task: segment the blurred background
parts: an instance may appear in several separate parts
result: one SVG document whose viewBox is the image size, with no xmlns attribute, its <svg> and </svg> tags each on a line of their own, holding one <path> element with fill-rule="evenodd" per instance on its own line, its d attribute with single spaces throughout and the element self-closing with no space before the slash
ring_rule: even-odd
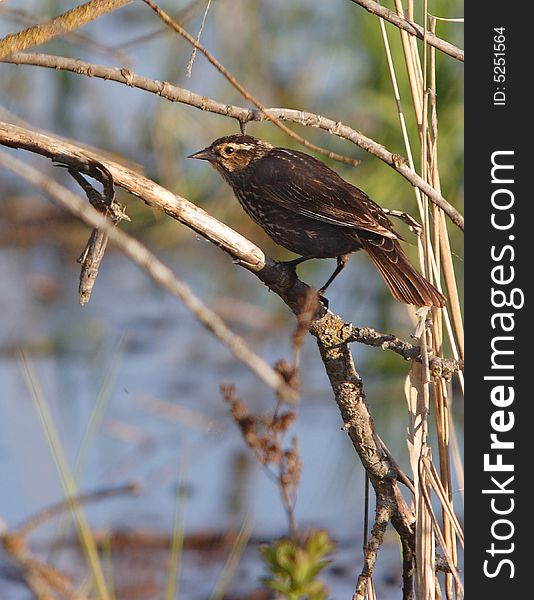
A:
<svg viewBox="0 0 534 600">
<path fill-rule="evenodd" d="M 235 383 L 238 395 L 257 413 L 273 409 L 274 397 L 172 298 L 112 247 L 106 252 L 90 303 L 81 308 L 78 299 L 79 256 L 91 231 L 16 178 L 0 170 L 0 518 L 9 528 L 65 495 L 20 365 L 19 348 L 30 358 L 71 467 L 77 471 L 79 489 L 85 491 L 136 480 L 143 487 L 139 497 L 113 499 L 86 507 L 91 525 L 96 530 L 172 532 L 178 488 L 184 492 L 184 533 L 209 535 L 237 529 L 249 518 L 256 538 L 267 541 L 288 531 L 278 488 L 254 462 L 219 392 L 220 383 Z M 264 106 L 302 109 L 343 122 L 403 156 L 405 152 L 377 19 L 350 1 L 216 0 L 211 5 L 200 40 Z M 194 202 L 278 259 L 292 258 L 245 216 L 229 189 L 208 165 L 185 158 L 220 136 L 239 132 L 237 122 L 118 84 L 59 71 L 0 63 L 0 119 L 42 129 L 99 148 L 140 166 L 148 177 Z M 302 398 L 293 432 L 298 438 L 304 467 L 295 512 L 299 527 L 325 527 L 339 544 L 327 577 L 333 598 L 351 598 L 361 558 L 364 474 L 345 432 L 312 337 L 305 340 L 301 362 Z M 120 226 L 147 245 L 246 341 L 272 364 L 280 358 L 290 359 L 294 318 L 287 308 L 252 275 L 233 265 L 229 257 L 182 225 L 117 190 L 132 222 Z M 36 50 L 129 69 L 149 78 L 164 80 L 227 104 L 247 104 L 201 54 L 196 55 L 190 79 L 186 73 L 192 47 L 167 29 L 145 5 L 136 1 Z M 366 257 L 355 255 L 329 292 L 330 308 L 358 326 L 369 326 L 409 340 L 413 324 L 406 309 L 393 299 Z M 400 464 L 407 468 L 405 437 L 407 416 L 403 388 L 407 365 L 399 356 L 372 348 L 352 347 L 378 432 Z M 439 53 L 437 67 L 440 173 L 444 197 L 463 211 L 463 64 Z M 363 160 L 357 168 L 323 160 L 385 207 L 418 215 L 411 185 L 379 160 L 324 131 L 290 125 L 317 145 Z M 0 37 L 72 8 L 70 1 L 5 1 L 0 7 Z M 223 552 L 210 559 L 184 558 L 182 590 L 185 598 L 210 598 L 227 555 Z M 391 535 L 376 570 L 382 598 L 399 598 L 400 565 L 395 537 Z M 256 553 L 244 557 L 226 597 L 246 597 L 264 571 Z M 195 37 L 200 27 L 206 1 L 165 1 L 160 4 Z M 333 270 L 333 261 L 310 261 L 298 269 L 302 279 L 317 287 Z M 2 599 L 26 598 L 28 593 L 0 558 Z M 246 132 L 275 144 L 299 148 L 272 125 L 251 123 Z M 15 155 L 76 190 L 66 173 L 44 159 L 18 151 Z M 463 24 L 438 22 L 438 36 L 462 47 Z M 431 13 L 444 17 L 462 17 L 461 1 L 432 1 Z M 402 60 L 397 71 L 410 132 L 416 131 Z M 449 230 L 459 282 L 463 280 L 463 240 L 454 227 Z M 45 545 L 57 534 L 55 524 L 39 529 L 39 542 Z M 410 256 L 417 261 L 415 237 L 401 224 Z M 392 47 L 400 55 L 400 36 L 395 28 L 387 27 Z M 66 569 L 76 569 L 76 555 L 66 552 Z M 461 433 L 462 405 L 452 407 Z M 159 577 L 155 564 L 149 568 L 153 580 Z"/>
</svg>

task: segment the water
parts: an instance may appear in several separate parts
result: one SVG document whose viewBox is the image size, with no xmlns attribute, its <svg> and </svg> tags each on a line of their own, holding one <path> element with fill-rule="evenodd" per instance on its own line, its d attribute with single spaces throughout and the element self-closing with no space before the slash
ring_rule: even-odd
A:
<svg viewBox="0 0 534 600">
<path fill-rule="evenodd" d="M 277 488 L 252 458 L 218 390 L 221 383 L 236 383 L 238 395 L 256 412 L 273 410 L 273 394 L 200 326 L 177 300 L 158 289 L 144 273 L 115 251 L 106 253 L 90 304 L 81 309 L 77 296 L 78 267 L 75 261 L 88 235 L 59 218 L 46 228 L 49 217 L 30 188 L 20 188 L 18 179 L 0 173 L 2 197 L 13 199 L 16 216 L 35 220 L 33 227 L 14 228 L 8 214 L 0 219 L 0 521 L 11 528 L 65 495 L 23 372 L 19 349 L 24 347 L 53 418 L 69 465 L 73 471 L 95 404 L 99 406 L 79 466 L 79 489 L 83 492 L 136 481 L 143 489 L 138 497 L 121 497 L 87 505 L 86 511 L 93 530 L 146 531 L 165 537 L 160 550 L 114 553 L 114 578 L 125 599 L 160 598 L 168 570 L 168 536 L 172 530 L 178 485 L 187 489 L 184 517 L 185 536 L 239 529 L 246 517 L 253 523 L 253 541 L 231 583 L 233 597 L 250 592 L 264 573 L 256 544 L 287 533 L 287 522 Z M 266 106 L 296 106 L 346 122 L 382 141 L 385 137 L 375 129 L 387 113 L 394 115 L 394 104 L 361 102 L 362 78 L 384 67 L 357 44 L 368 17 L 343 0 L 327 3 L 272 2 L 256 6 L 232 0 L 232 11 L 227 3 L 214 3 L 201 39 Z M 29 123 L 120 154 L 143 165 L 147 175 L 197 202 L 265 247 L 263 238 L 238 219 L 239 210 L 214 174 L 184 157 L 223 134 L 238 132 L 234 122 L 184 106 L 171 105 L 154 96 L 108 82 L 40 69 L 0 65 L 0 103 Z M 333 598 L 351 598 L 361 563 L 364 474 L 342 425 L 316 346 L 310 336 L 301 352 L 302 398 L 292 435 L 298 436 L 303 468 L 295 514 L 300 527 L 326 527 L 338 543 L 333 565 L 325 574 Z M 269 362 L 291 357 L 292 316 L 276 296 L 217 249 L 164 217 L 158 229 L 147 208 L 132 200 L 136 238 L 147 222 L 143 240 L 185 281 Z M 409 337 L 410 325 L 403 307 L 394 303 L 384 308 L 382 282 L 364 257 L 354 258 L 328 293 L 332 308 L 348 321 Z M 395 374 L 382 368 L 379 350 L 354 346 L 353 351 L 378 431 L 402 466 L 407 469 L 405 439 L 406 411 L 402 389 L 406 365 L 400 357 L 390 358 Z M 183 78 L 191 48 L 168 33 L 129 50 L 130 67 L 145 76 L 170 81 L 228 103 L 245 104 L 235 91 L 198 55 L 191 80 Z M 160 25 L 141 3 L 134 3 L 83 28 L 83 32 L 109 46 L 117 46 Z M 187 550 L 183 555 L 181 597 L 193 600 L 211 596 L 232 545 L 211 552 Z M 413 195 L 410 186 L 369 161 L 347 175 L 386 206 Z M 387 536 L 375 571 L 380 600 L 399 597 L 400 554 L 393 534 Z M 24 600 L 29 596 L 17 570 L 0 553 L 0 600 Z M 57 41 L 42 50 L 114 65 L 115 57 Z M 80 554 L 73 546 L 61 554 L 60 566 L 78 582 L 85 572 Z M 317 286 L 325 282 L 334 265 L 327 261 L 301 266 L 303 279 Z M 357 149 L 313 129 L 305 134 L 322 145 L 357 156 Z M 36 531 L 34 549 L 44 555 L 57 530 L 55 521 Z M 271 126 L 252 124 L 249 132 L 275 141 L 278 134 Z M 41 158 L 37 165 L 58 180 L 67 181 L 66 175 Z M 45 14 L 58 14 L 73 3 L 53 2 Z M 0 35 L 21 28 L 0 18 Z M 42 4 L 28 0 L 19 4 L 26 10 L 42 10 Z M 394 182 L 375 197 L 376 189 L 390 176 Z M 187 26 L 195 34 L 201 14 Z M 168 2 L 163 6 L 172 12 L 183 6 Z M 375 116 L 374 106 L 391 106 Z M 459 128 L 444 127 L 441 135 Z"/>
<path fill-rule="evenodd" d="M 250 456 L 219 392 L 220 383 L 236 383 L 238 395 L 256 412 L 273 410 L 273 394 L 192 318 L 179 301 L 159 290 L 143 272 L 116 251 L 106 254 L 90 304 L 80 308 L 77 296 L 78 266 L 71 248 L 42 243 L 26 248 L 4 247 L 0 251 L 2 325 L 0 329 L 0 379 L 2 383 L 0 433 L 1 518 L 9 528 L 65 496 L 24 376 L 18 349 L 25 348 L 50 411 L 72 470 L 99 394 L 100 409 L 80 466 L 79 489 L 84 492 L 134 481 L 141 485 L 141 495 L 131 498 L 122 497 L 88 505 L 86 511 L 93 529 L 172 531 L 177 485 L 185 485 L 187 492 L 184 521 L 186 534 L 239 527 L 246 515 L 253 523 L 253 533 L 266 541 L 287 532 L 287 521 L 277 487 Z M 339 557 L 360 551 L 362 530 L 363 472 L 341 427 L 342 423 L 312 338 L 305 341 L 302 358 L 303 401 L 298 408 L 298 419 L 290 434 L 298 437 L 303 466 L 295 517 L 301 527 L 326 527 L 339 541 Z M 193 242 L 194 255 L 182 248 L 162 253 L 162 258 L 213 308 L 221 302 L 223 316 L 268 362 L 290 357 L 290 334 L 294 326 L 291 314 L 253 276 L 232 265 L 230 259 L 201 242 Z M 340 304 L 367 265 L 355 260 L 334 288 L 330 302 Z M 249 550 L 243 568 L 249 574 L 263 570 L 256 551 Z M 44 546 L 51 540 L 56 526 L 49 524 L 40 529 L 34 538 Z M 216 562 L 200 589 L 207 593 L 223 567 Z M 348 577 L 332 576 L 332 590 L 353 586 L 353 570 Z M 372 319 L 373 310 L 352 306 L 355 317 Z M 308 275 L 321 281 L 332 265 L 326 264 Z M 65 558 L 67 572 L 81 560 L 71 553 Z M 23 598 L 23 587 L 15 585 L 11 598 Z M 253 586 L 256 575 L 244 579 Z M 398 427 L 399 444 L 405 428 Z"/>
</svg>

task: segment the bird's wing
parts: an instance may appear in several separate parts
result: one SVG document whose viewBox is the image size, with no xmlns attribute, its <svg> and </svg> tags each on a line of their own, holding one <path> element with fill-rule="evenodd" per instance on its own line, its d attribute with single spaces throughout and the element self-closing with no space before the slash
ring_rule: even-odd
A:
<svg viewBox="0 0 534 600">
<path fill-rule="evenodd" d="M 302 152 L 278 148 L 273 148 L 266 157 L 257 161 L 251 181 L 257 192 L 268 194 L 269 199 L 289 210 L 321 221 L 344 227 L 364 230 L 394 239 L 402 237 L 394 231 L 392 224 L 380 207 L 362 191 L 345 181 L 334 171 L 318 160 Z"/>
</svg>

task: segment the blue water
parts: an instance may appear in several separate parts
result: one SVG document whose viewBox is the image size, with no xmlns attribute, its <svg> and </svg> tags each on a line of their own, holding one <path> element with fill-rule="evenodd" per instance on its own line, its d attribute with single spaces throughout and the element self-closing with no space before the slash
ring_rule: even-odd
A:
<svg viewBox="0 0 534 600">
<path fill-rule="evenodd" d="M 99 395 L 101 408 L 81 464 L 78 486 L 83 492 L 133 481 L 140 483 L 141 495 L 131 498 L 122 497 L 86 506 L 92 528 L 172 530 L 177 485 L 187 488 L 184 523 L 186 533 L 239 527 L 247 514 L 253 522 L 255 536 L 269 539 L 287 533 L 287 523 L 277 487 L 253 461 L 219 392 L 220 383 L 235 383 L 238 395 L 256 412 L 273 410 L 273 394 L 202 328 L 178 301 L 156 287 L 144 273 L 115 251 L 105 256 L 90 304 L 80 308 L 77 295 L 78 266 L 74 260 L 84 246 L 83 234 L 66 241 L 50 226 L 34 240 L 10 240 L 0 247 L 0 524 L 11 528 L 65 495 L 23 372 L 19 349 L 24 348 L 50 411 L 70 467 L 74 469 L 82 440 Z M 220 117 L 163 102 L 158 98 L 117 84 L 37 69 L 0 65 L 0 104 L 33 125 L 119 153 L 143 166 L 148 175 L 199 203 L 216 216 L 239 229 L 244 226 L 235 203 L 212 171 L 184 158 L 219 135 L 237 131 L 237 125 Z M 278 0 L 257 7 L 240 2 L 238 10 L 228 12 L 228 2 L 214 2 L 201 40 L 216 54 L 224 52 L 224 63 L 268 105 L 292 105 L 351 123 L 355 114 L 367 114 L 358 103 L 358 83 L 368 67 L 364 53 L 356 51 L 355 24 L 364 14 L 345 1 L 288 3 Z M 291 436 L 297 435 L 303 466 L 295 517 L 300 527 L 326 527 L 339 542 L 334 564 L 346 568 L 344 575 L 327 575 L 333 598 L 350 598 L 361 563 L 364 474 L 342 425 L 314 340 L 306 338 L 301 357 L 302 400 Z M 149 233 L 143 239 L 211 307 L 262 356 L 272 363 L 281 358 L 290 359 L 294 318 L 275 295 L 218 250 L 177 224 Z M 411 325 L 404 308 L 395 302 L 382 309 L 383 284 L 365 257 L 355 257 L 328 293 L 332 309 L 354 324 L 382 328 L 386 316 L 392 332 L 407 339 Z M 235 91 L 216 74 L 202 56 L 197 56 L 191 80 L 183 79 L 191 48 L 166 34 L 129 51 L 130 67 L 141 74 L 174 82 L 229 103 L 244 104 Z M 387 374 L 376 366 L 377 349 L 352 348 L 379 433 L 402 465 L 407 467 L 405 440 L 406 418 L 401 357 L 395 363 L 398 375 Z M 95 39 L 113 48 L 160 25 L 141 3 L 133 4 L 82 29 Z M 224 562 L 208 568 L 186 553 L 183 568 L 183 598 L 209 598 Z M 399 553 L 392 535 L 380 555 L 376 573 L 381 600 L 399 597 Z M 255 548 L 246 554 L 232 590 L 250 590 L 263 571 Z M 0 600 L 26 599 L 25 587 L 12 580 L 5 556 L 0 553 Z M 39 205 L 31 188 L 18 188 L 18 179 L 0 173 L 0 188 L 6 198 L 20 189 L 29 197 L 15 200 L 31 216 Z M 100 63 L 115 64 L 112 57 L 56 41 L 42 49 Z M 258 66 L 242 64 L 243 44 L 266 44 L 277 49 Z M 302 278 L 318 287 L 333 269 L 332 261 L 302 266 Z M 72 7 L 73 3 L 26 1 L 16 6 L 47 15 Z M 33 538 L 45 545 L 54 537 L 55 523 L 41 528 Z M 22 28 L 0 14 L 0 35 Z M 60 180 L 65 175 L 42 159 L 38 165 Z M 66 570 L 75 570 L 80 559 L 67 554 Z M 252 125 L 250 132 L 260 136 L 265 125 Z M 196 33 L 201 16 L 197 16 L 188 29 Z M 244 232 L 263 245 L 255 229 Z M 356 156 L 358 151 L 344 143 L 341 149 Z M 171 11 L 183 3 L 161 3 Z M 276 82 L 280 95 L 266 82 Z M 352 43 L 333 44 L 343 37 Z"/>
<path fill-rule="evenodd" d="M 15 526 L 29 516 L 65 496 L 24 376 L 17 348 L 25 348 L 50 411 L 72 470 L 92 411 L 106 378 L 103 408 L 82 463 L 78 489 L 88 491 L 134 481 L 142 486 L 140 497 L 112 499 L 86 507 L 92 528 L 145 528 L 171 532 L 177 485 L 185 485 L 188 491 L 184 520 L 186 532 L 217 530 L 239 526 L 247 514 L 252 519 L 255 533 L 267 539 L 287 532 L 287 522 L 277 487 L 253 461 L 219 392 L 220 383 L 235 383 L 240 397 L 256 412 L 273 410 L 273 394 L 204 330 L 177 300 L 156 288 L 144 273 L 115 251 L 106 254 L 90 304 L 80 308 L 77 296 L 78 267 L 70 250 L 44 243 L 27 249 L 8 247 L 0 250 L 2 324 L 0 328 L 0 379 L 2 386 L 0 405 L 0 479 L 2 483 L 0 517 L 7 526 Z M 350 547 L 361 542 L 362 526 L 363 472 L 345 432 L 312 337 L 306 339 L 302 353 L 302 398 L 295 427 L 289 433 L 298 437 L 303 468 L 295 515 L 300 527 L 324 527 Z M 201 254 L 189 255 L 183 247 L 160 255 L 213 308 L 222 297 L 223 315 L 257 352 L 271 362 L 290 357 L 290 333 L 294 326 L 291 314 L 267 288 L 220 253 L 212 253 L 204 242 L 193 242 Z M 404 453 L 405 409 L 401 402 L 402 380 L 391 380 L 400 402 L 394 407 L 372 394 L 378 387 L 371 374 L 366 375 L 368 396 L 378 415 L 377 427 L 393 449 Z M 335 285 L 331 295 L 332 308 L 340 307 L 357 322 L 373 323 L 373 308 L 344 300 L 369 266 L 356 258 Z M 51 524 L 37 531 L 36 538 L 46 543 L 55 529 Z M 325 264 L 308 276 L 321 281 L 332 265 Z M 367 349 L 355 348 L 355 354 L 365 371 Z M 229 313 L 233 298 L 242 302 L 258 301 Z M 352 585 L 352 577 L 333 579 L 340 586 Z M 161 406 L 176 408 L 170 417 L 161 413 Z"/>
</svg>

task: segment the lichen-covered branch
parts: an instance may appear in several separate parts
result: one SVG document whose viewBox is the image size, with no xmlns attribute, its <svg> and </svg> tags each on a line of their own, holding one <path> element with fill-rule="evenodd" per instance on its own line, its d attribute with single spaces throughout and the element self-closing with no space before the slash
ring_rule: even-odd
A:
<svg viewBox="0 0 534 600">
<path fill-rule="evenodd" d="M 367 327 L 361 328 L 348 325 L 345 330 L 348 342 L 355 342 L 392 351 L 401 356 L 406 360 L 422 361 L 421 347 L 404 341 L 393 335 L 380 333 L 372 328 Z M 448 381 L 451 379 L 453 372 L 464 371 L 464 361 L 433 356 L 429 360 L 429 364 L 430 372 L 433 377 L 442 377 Z"/>
</svg>

